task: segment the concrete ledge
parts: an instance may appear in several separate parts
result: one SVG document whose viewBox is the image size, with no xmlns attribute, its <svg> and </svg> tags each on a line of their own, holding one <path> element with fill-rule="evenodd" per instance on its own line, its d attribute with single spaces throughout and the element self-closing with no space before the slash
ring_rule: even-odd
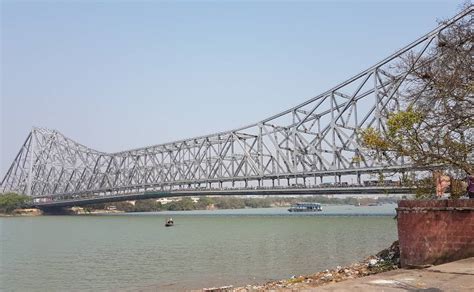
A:
<svg viewBox="0 0 474 292">
<path fill-rule="evenodd" d="M 462 260 L 453 262 L 426 269 L 418 270 L 409 270 L 401 269 L 374 275 L 352 280 L 345 281 L 320 287 L 316 287 L 307 289 L 300 289 L 306 291 L 377 291 L 474 291 L 474 257 Z"/>
</svg>

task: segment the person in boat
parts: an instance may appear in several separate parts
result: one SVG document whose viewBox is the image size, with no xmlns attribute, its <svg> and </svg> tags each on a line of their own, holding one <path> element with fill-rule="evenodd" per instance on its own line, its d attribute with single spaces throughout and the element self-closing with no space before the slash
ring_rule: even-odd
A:
<svg viewBox="0 0 474 292">
<path fill-rule="evenodd" d="M 173 224 L 173 220 L 170 216 L 167 221 L 167 223 Z"/>
</svg>

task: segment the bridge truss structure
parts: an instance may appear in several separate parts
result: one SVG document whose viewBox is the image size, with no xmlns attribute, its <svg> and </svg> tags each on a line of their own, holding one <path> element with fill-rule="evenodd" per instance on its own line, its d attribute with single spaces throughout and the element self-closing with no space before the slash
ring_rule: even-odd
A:
<svg viewBox="0 0 474 292">
<path fill-rule="evenodd" d="M 373 127 L 381 131 L 386 131 L 386 114 L 400 109 L 407 89 L 411 86 L 409 76 L 411 71 L 428 58 L 437 58 L 431 53 L 442 31 L 466 17 L 472 17 L 472 6 L 452 19 L 371 67 L 325 92 L 299 105 L 253 124 L 233 130 L 152 146 L 114 153 L 106 153 L 89 148 L 68 138 L 57 131 L 39 128 L 33 128 L 1 182 L 0 191 L 4 192 L 11 191 L 26 194 L 35 198 L 48 197 L 60 199 L 72 199 L 80 196 L 85 197 L 119 196 L 124 194 L 150 191 L 213 188 L 245 188 L 253 184 L 265 186 L 305 184 L 308 178 L 323 180 L 327 176 L 357 175 L 358 180 L 362 174 L 411 170 L 413 166 L 404 158 L 392 159 L 373 156 L 361 146 L 359 135 L 362 129 Z M 407 70 L 400 70 L 399 64 L 408 58 L 415 60 L 415 65 Z"/>
</svg>

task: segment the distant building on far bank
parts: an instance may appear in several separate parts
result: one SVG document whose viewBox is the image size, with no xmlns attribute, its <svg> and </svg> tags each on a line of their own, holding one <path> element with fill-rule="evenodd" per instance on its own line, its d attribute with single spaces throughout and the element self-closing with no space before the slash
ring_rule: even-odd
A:
<svg viewBox="0 0 474 292">
<path fill-rule="evenodd" d="M 160 202 L 163 205 L 165 205 L 172 202 L 182 201 L 183 197 L 170 197 L 168 198 L 164 198 L 156 199 L 156 202 Z M 199 197 L 190 197 L 191 200 L 195 203 L 197 203 L 199 201 Z"/>
</svg>

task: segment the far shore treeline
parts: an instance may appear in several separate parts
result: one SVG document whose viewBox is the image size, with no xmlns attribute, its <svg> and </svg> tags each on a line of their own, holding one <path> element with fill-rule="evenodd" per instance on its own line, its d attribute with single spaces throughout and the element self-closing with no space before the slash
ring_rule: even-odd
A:
<svg viewBox="0 0 474 292">
<path fill-rule="evenodd" d="M 108 210 L 112 209 L 125 212 L 181 211 L 194 210 L 231 209 L 285 207 L 302 201 L 309 202 L 315 202 L 323 204 L 332 204 L 361 205 L 391 203 L 395 203 L 400 199 L 396 197 L 384 196 L 376 198 L 356 198 L 352 197 L 340 198 L 321 196 L 291 197 L 266 197 L 262 198 L 248 197 L 214 197 L 200 196 L 197 201 L 189 197 L 163 204 L 155 199 L 138 200 L 133 203 L 128 201 L 88 205 L 82 208 L 87 212 L 98 210 Z M 28 196 L 11 192 L 0 194 L 0 214 L 12 214 L 17 209 L 25 208 L 32 199 Z"/>
<path fill-rule="evenodd" d="M 16 209 L 20 209 L 25 207 L 30 200 L 30 197 L 12 192 L 7 192 L 9 193 L 0 193 L 0 214 L 11 214 Z"/>
<path fill-rule="evenodd" d="M 153 199 L 136 201 L 134 206 L 131 202 L 120 202 L 100 204 L 90 205 L 84 208 L 90 210 L 108 209 L 112 207 L 119 211 L 130 212 L 172 211 L 202 210 L 217 209 L 231 209 L 254 208 L 260 208 L 283 207 L 302 201 L 309 202 L 315 202 L 323 204 L 347 204 L 351 205 L 393 203 L 397 202 L 400 198 L 385 196 L 376 199 L 370 198 L 364 198 L 360 199 L 352 197 L 342 198 L 332 198 L 320 196 L 296 197 L 277 197 L 255 198 L 229 197 L 211 197 L 201 196 L 197 202 L 188 197 L 180 199 L 182 200 L 170 202 L 166 204 L 162 204 Z"/>
</svg>

